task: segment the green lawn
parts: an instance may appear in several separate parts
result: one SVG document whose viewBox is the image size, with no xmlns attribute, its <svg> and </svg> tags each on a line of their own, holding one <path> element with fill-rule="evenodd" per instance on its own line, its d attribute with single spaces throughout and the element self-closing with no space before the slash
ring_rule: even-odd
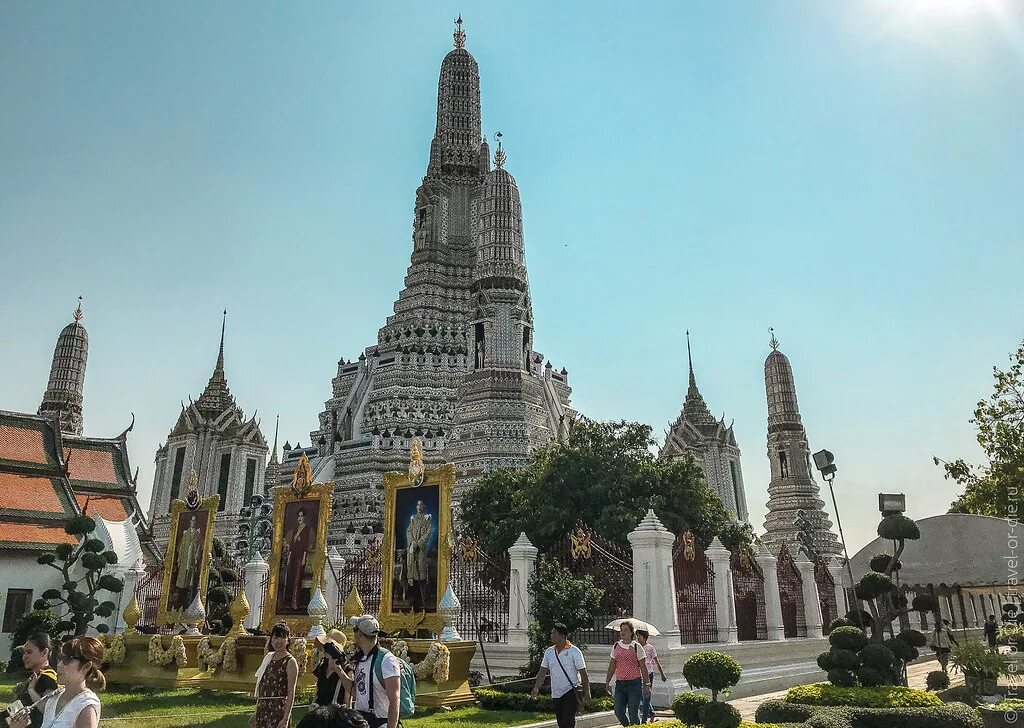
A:
<svg viewBox="0 0 1024 728">
<path fill-rule="evenodd" d="M 247 695 L 190 689 L 164 690 L 145 688 L 130 689 L 118 686 L 101 693 L 103 718 L 128 718 L 108 725 L 118 728 L 180 728 L 184 726 L 211 728 L 246 728 L 252 709 L 252 700 Z M 433 711 L 420 713 L 402 723 L 409 728 L 454 728 L 476 726 L 516 726 L 541 720 L 551 716 L 543 714 L 507 711 L 485 711 L 475 706 L 451 711 Z M 0 675 L 0 706 L 10 700 L 12 689 L 17 680 L 7 675 Z M 293 713 L 297 722 L 305 709 L 300 708 Z"/>
</svg>

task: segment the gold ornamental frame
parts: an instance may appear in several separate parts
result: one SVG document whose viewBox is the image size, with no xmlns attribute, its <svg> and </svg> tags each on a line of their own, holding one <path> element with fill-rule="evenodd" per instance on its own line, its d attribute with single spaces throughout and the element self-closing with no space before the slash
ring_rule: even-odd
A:
<svg viewBox="0 0 1024 728">
<path fill-rule="evenodd" d="M 261 630 L 267 634 L 276 622 L 283 622 L 288 625 L 293 635 L 304 636 L 313 624 L 308 615 L 279 615 L 277 601 L 286 505 L 296 502 L 319 502 L 319 516 L 316 529 L 317 546 L 311 562 L 313 567 L 311 591 L 315 591 L 318 586 L 322 586 L 326 559 L 326 543 L 331 510 L 334 482 L 308 484 L 301 490 L 289 485 L 274 487 L 272 544 L 269 564 L 270 568 L 261 624 Z"/>
<path fill-rule="evenodd" d="M 397 491 L 432 485 L 438 486 L 438 564 L 436 600 L 439 604 L 447 588 L 453 547 L 451 513 L 451 506 L 456 477 L 455 465 L 448 463 L 438 468 L 413 473 L 391 472 L 384 473 L 385 516 L 381 556 L 382 579 L 381 590 L 381 604 L 378 617 L 382 629 L 387 632 L 402 631 L 413 633 L 420 629 L 430 630 L 434 634 L 439 634 L 445 627 L 443 616 L 438 612 L 392 612 L 392 582 L 394 574 L 395 530 L 395 512 Z"/>
<path fill-rule="evenodd" d="M 215 494 L 198 501 L 198 506 L 192 510 L 184 500 L 174 499 L 171 504 L 169 537 L 164 559 L 164 569 L 161 594 L 158 606 L 157 621 L 158 626 L 173 626 L 185 623 L 185 609 L 171 608 L 168 604 L 176 554 L 179 521 L 182 514 L 195 515 L 207 512 L 207 523 L 202 552 L 206 556 L 202 560 L 199 576 L 199 594 L 204 608 L 208 608 L 206 600 L 209 573 L 212 563 L 212 556 L 215 520 L 220 496 Z"/>
</svg>

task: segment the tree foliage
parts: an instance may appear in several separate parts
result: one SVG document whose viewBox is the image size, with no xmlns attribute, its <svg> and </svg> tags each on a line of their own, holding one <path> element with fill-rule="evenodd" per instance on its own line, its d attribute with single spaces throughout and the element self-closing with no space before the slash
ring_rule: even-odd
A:
<svg viewBox="0 0 1024 728">
<path fill-rule="evenodd" d="M 565 567 L 554 560 L 542 557 L 538 560 L 538 570 L 529 577 L 528 588 L 531 595 L 533 621 L 529 624 L 529 664 L 522 668 L 522 675 L 527 676 L 536 675 L 545 649 L 550 642 L 549 635 L 552 626 L 557 622 L 564 624 L 571 633 L 583 627 L 591 627 L 598 612 L 604 591 L 596 585 L 590 575 L 575 576 Z M 574 638 L 574 642 L 581 648 L 586 646 Z"/>
<path fill-rule="evenodd" d="M 711 490 L 693 459 L 657 460 L 652 451 L 651 427 L 635 422 L 600 422 L 582 418 L 573 423 L 563 441 L 553 441 L 533 452 L 525 468 L 495 470 L 484 477 L 462 497 L 460 520 L 487 552 L 500 553 L 509 547 L 523 531 L 542 552 L 569 533 L 579 519 L 606 538 L 628 548 L 627 535 L 651 507 L 662 522 L 674 534 L 690 529 L 704 546 L 718 535 L 727 546 L 752 540 L 749 526 L 734 524 L 718 496 Z"/>
<path fill-rule="evenodd" d="M 105 572 L 108 566 L 118 563 L 116 553 L 106 550 L 103 542 L 90 536 L 96 529 L 95 520 L 85 514 L 71 518 L 65 527 L 65 532 L 80 539 L 78 545 L 60 544 L 50 553 L 45 553 L 38 557 L 38 563 L 52 568 L 62 575 L 62 588 L 45 590 L 34 606 L 36 610 L 54 609 L 60 618 L 53 628 L 54 635 L 84 635 L 90 627 L 103 634 L 110 630 L 105 620 L 111 616 L 116 608 L 116 603 L 109 600 L 99 601 L 98 592 L 120 593 L 123 588 L 123 581 Z"/>
<path fill-rule="evenodd" d="M 952 504 L 949 511 L 1007 518 L 1020 516 L 1017 504 L 1019 493 L 1024 492 L 1024 341 L 1010 359 L 1010 366 L 1004 371 L 994 366 L 994 389 L 989 399 L 979 401 L 970 422 L 976 426 L 978 442 L 989 462 L 980 466 L 972 465 L 961 458 L 948 463 L 935 457 L 935 463 L 943 467 L 946 478 L 955 481 L 964 491 Z"/>
</svg>

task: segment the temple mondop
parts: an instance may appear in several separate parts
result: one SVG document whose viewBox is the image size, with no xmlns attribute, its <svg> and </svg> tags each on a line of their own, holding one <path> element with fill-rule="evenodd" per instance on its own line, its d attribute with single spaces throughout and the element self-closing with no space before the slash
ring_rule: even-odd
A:
<svg viewBox="0 0 1024 728">
<path fill-rule="evenodd" d="M 301 449 L 311 461 L 315 481 L 336 483 L 335 516 L 331 524 L 330 541 L 349 553 L 362 546 L 368 533 L 379 532 L 382 521 L 381 474 L 402 468 L 413 439 L 419 437 L 427 464 L 453 460 L 459 476 L 457 491 L 494 467 L 521 465 L 531 450 L 549 441 L 573 416 L 566 370 L 557 371 L 533 346 L 534 328 L 524 257 L 521 209 L 516 182 L 504 167 L 505 151 L 499 150 L 492 171 L 489 144 L 482 134 L 479 68 L 465 47 L 466 35 L 459 22 L 452 49 L 443 59 L 439 75 L 436 129 L 430 147 L 426 173 L 414 196 L 411 260 L 403 288 L 375 343 L 362 351 L 356 360 L 341 359 L 310 447 Z M 277 482 L 287 482 L 301 454 L 285 447 Z"/>
</svg>

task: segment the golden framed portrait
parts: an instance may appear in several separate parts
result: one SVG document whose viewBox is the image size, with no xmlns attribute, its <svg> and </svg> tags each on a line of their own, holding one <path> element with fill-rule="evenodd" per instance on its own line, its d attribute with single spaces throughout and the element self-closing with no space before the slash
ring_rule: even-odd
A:
<svg viewBox="0 0 1024 728">
<path fill-rule="evenodd" d="M 208 578 L 212 555 L 215 519 L 219 501 L 219 495 L 213 495 L 201 500 L 196 499 L 191 505 L 180 499 L 172 500 L 168 542 L 165 556 L 163 582 L 157 617 L 158 626 L 173 626 L 184 622 L 184 614 L 198 593 L 205 609 Z"/>
<path fill-rule="evenodd" d="M 308 610 L 310 600 L 317 587 L 322 585 L 326 554 L 327 533 L 331 510 L 333 483 L 315 483 L 298 490 L 292 486 L 278 486 L 273 489 L 273 527 L 269 565 L 270 569 L 261 628 L 266 633 L 276 621 L 285 621 L 294 633 L 305 633 L 311 626 Z"/>
<path fill-rule="evenodd" d="M 443 619 L 436 609 L 447 587 L 452 552 L 451 523 L 451 503 L 455 480 L 455 465 L 447 464 L 442 467 L 413 475 L 397 472 L 384 473 L 385 519 L 382 547 L 382 596 L 379 618 L 383 629 L 388 632 L 397 630 L 413 633 L 420 629 L 427 629 L 436 634 L 444 628 Z"/>
</svg>

